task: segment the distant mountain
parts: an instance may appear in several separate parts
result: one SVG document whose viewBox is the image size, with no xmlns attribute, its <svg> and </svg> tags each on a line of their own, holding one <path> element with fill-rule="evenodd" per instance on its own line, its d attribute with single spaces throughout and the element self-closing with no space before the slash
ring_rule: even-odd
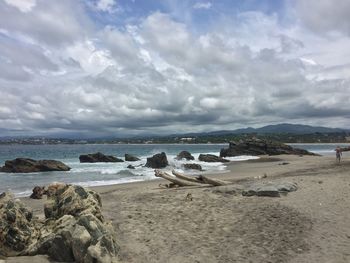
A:
<svg viewBox="0 0 350 263">
<path fill-rule="evenodd" d="M 231 134 L 252 134 L 250 133 L 265 134 L 287 133 L 294 134 L 301 134 L 324 133 L 330 133 L 349 132 L 350 130 L 348 130 L 337 128 L 332 128 L 316 126 L 305 125 L 295 124 L 281 123 L 283 124 L 269 125 L 258 128 L 254 128 L 250 127 L 241 129 L 231 130 L 225 130 L 215 131 L 204 133 L 189 133 L 181 135 L 182 136 L 190 137 L 199 136 L 219 136 Z"/>
<path fill-rule="evenodd" d="M 233 133 L 237 134 L 238 133 L 258 133 L 262 134 L 271 133 L 282 133 L 301 134 L 322 133 L 334 133 L 348 131 L 348 130 L 337 128 L 332 128 L 316 126 L 305 125 L 284 123 L 282 124 L 270 125 L 259 128 L 254 128 L 248 127 L 250 128 L 234 130 Z"/>
</svg>

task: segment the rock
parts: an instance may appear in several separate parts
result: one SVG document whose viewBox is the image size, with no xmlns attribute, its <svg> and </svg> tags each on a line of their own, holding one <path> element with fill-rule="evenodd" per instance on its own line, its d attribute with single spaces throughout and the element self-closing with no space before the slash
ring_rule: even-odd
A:
<svg viewBox="0 0 350 263">
<path fill-rule="evenodd" d="M 229 162 L 229 160 L 223 158 L 215 155 L 209 154 L 200 154 L 199 156 L 199 160 L 205 162 Z"/>
<path fill-rule="evenodd" d="M 31 245 L 33 241 L 37 239 L 39 235 L 39 227 L 35 226 L 31 210 L 27 209 L 21 201 L 15 199 L 9 194 L 5 193 L 0 195 L 0 255 L 8 257 L 20 255 L 27 247 Z"/>
<path fill-rule="evenodd" d="M 254 155 L 252 156 L 261 155 L 278 155 L 282 154 L 305 155 L 312 155 L 316 156 L 318 155 L 303 149 L 294 148 L 288 145 L 281 143 L 273 141 L 264 140 L 256 139 L 248 139 L 246 140 L 242 140 L 238 142 L 230 142 L 229 148 L 221 149 L 220 154 L 221 157 L 233 156 L 246 155 Z"/>
<path fill-rule="evenodd" d="M 183 165 L 185 169 L 189 169 L 202 171 L 202 169 L 201 165 L 192 163 L 188 163 Z"/>
<path fill-rule="evenodd" d="M 141 160 L 137 157 L 130 154 L 125 154 L 125 161 L 129 161 L 132 162 L 136 161 L 140 161 Z"/>
<path fill-rule="evenodd" d="M 79 216 L 83 214 L 92 214 L 102 221 L 103 219 L 101 212 L 101 207 L 102 205 L 100 196 L 96 192 L 80 186 L 74 185 L 66 185 L 63 187 L 61 186 L 55 193 L 51 193 L 51 196 L 48 200 L 44 207 L 44 211 L 46 219 L 56 219 L 61 217 L 65 215 Z"/>
<path fill-rule="evenodd" d="M 135 166 L 131 165 L 128 165 L 127 168 L 130 169 L 135 169 Z"/>
<path fill-rule="evenodd" d="M 33 192 L 30 197 L 30 198 L 35 199 L 42 199 L 42 198 L 46 191 L 45 192 L 45 187 L 35 186 L 32 191 L 33 191 Z"/>
<path fill-rule="evenodd" d="M 80 162 L 83 163 L 88 163 L 105 162 L 123 162 L 123 160 L 115 157 L 113 156 L 105 155 L 99 152 L 96 152 L 98 153 L 84 155 L 80 155 L 79 158 Z"/>
<path fill-rule="evenodd" d="M 15 159 L 6 161 L 4 166 L 0 169 L 1 172 L 12 173 L 28 173 L 37 172 L 58 171 L 69 171 L 71 168 L 59 161 L 51 160 L 35 160 L 27 158 L 17 158 Z"/>
<path fill-rule="evenodd" d="M 286 194 L 286 193 L 295 191 L 298 189 L 297 184 L 293 183 L 285 182 L 268 182 L 264 183 L 253 183 L 247 186 L 242 193 L 243 196 L 261 196 L 276 197 L 280 197 L 280 193 Z"/>
<path fill-rule="evenodd" d="M 186 151 L 181 151 L 176 157 L 175 159 L 179 160 L 183 159 L 190 160 L 194 160 L 194 158 L 191 154 L 190 152 Z"/>
<path fill-rule="evenodd" d="M 168 166 L 168 162 L 166 154 L 163 151 L 162 153 L 156 154 L 151 157 L 147 158 L 147 162 L 145 166 L 147 167 L 154 168 L 163 168 L 167 166 Z"/>
<path fill-rule="evenodd" d="M 93 191 L 79 186 L 71 185 L 55 184 L 48 187 L 50 194 L 45 209 L 46 221 L 32 220 L 32 214 L 19 200 L 15 200 L 9 195 L 4 193 L 0 195 L 0 256 L 20 256 L 49 255 L 51 260 L 60 262 L 105 263 L 117 262 L 117 254 L 119 250 L 119 246 L 116 241 L 114 231 L 111 225 L 105 222 L 101 214 L 101 201 L 99 195 Z"/>
</svg>

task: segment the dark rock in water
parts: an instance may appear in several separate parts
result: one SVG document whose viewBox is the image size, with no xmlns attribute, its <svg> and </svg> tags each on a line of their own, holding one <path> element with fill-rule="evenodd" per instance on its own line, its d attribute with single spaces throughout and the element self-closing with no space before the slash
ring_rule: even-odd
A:
<svg viewBox="0 0 350 263">
<path fill-rule="evenodd" d="M 99 152 L 96 152 L 98 153 L 84 155 L 80 155 L 79 158 L 80 162 L 83 163 L 88 163 L 105 162 L 123 162 L 123 160 L 115 157 L 113 156 L 105 155 Z"/>
<path fill-rule="evenodd" d="M 163 151 L 162 153 L 156 154 L 151 157 L 147 158 L 147 162 L 145 166 L 147 167 L 154 168 L 163 168 L 167 166 L 168 166 L 168 162 L 166 154 Z"/>
<path fill-rule="evenodd" d="M 1 195 L 0 200 L 0 256 L 16 256 L 22 253 L 26 248 L 32 244 L 33 240 L 37 239 L 39 235 L 38 227 L 36 227 L 32 218 L 32 214 L 31 210 L 27 209 L 21 201 L 15 199 L 9 194 L 6 193 Z"/>
<path fill-rule="evenodd" d="M 221 157 L 233 156 L 246 155 L 254 155 L 252 156 L 261 155 L 274 155 L 287 154 L 292 155 L 290 154 L 297 155 L 312 155 L 316 156 L 318 155 L 303 149 L 294 148 L 288 145 L 281 143 L 273 141 L 264 140 L 256 139 L 248 139 L 246 140 L 242 140 L 238 142 L 230 142 L 229 148 L 221 149 L 220 154 Z"/>
<path fill-rule="evenodd" d="M 215 155 L 209 154 L 200 154 L 199 156 L 199 160 L 205 162 L 229 162 L 229 160 L 227 160 L 221 157 Z"/>
<path fill-rule="evenodd" d="M 36 172 L 57 171 L 69 171 L 71 168 L 59 161 L 51 160 L 35 160 L 27 158 L 17 158 L 15 159 L 6 161 L 4 166 L 0 169 L 1 172 L 12 173 L 29 173 Z"/>
<path fill-rule="evenodd" d="M 130 169 L 135 169 L 135 166 L 131 165 L 128 165 L 127 168 Z"/>
<path fill-rule="evenodd" d="M 179 160 L 183 159 L 190 160 L 194 160 L 194 158 L 191 154 L 190 152 L 186 151 L 182 151 L 177 155 L 176 159 Z"/>
<path fill-rule="evenodd" d="M 141 160 L 137 157 L 130 154 L 125 154 L 125 161 L 130 161 L 131 162 L 138 161 Z"/>
<path fill-rule="evenodd" d="M 197 164 L 188 163 L 183 165 L 185 169 L 189 169 L 202 171 L 202 169 L 201 165 Z"/>
<path fill-rule="evenodd" d="M 42 199 L 42 198 L 45 193 L 45 187 L 35 186 L 32 191 L 33 191 L 33 192 L 30 197 L 30 198 L 35 199 Z"/>
</svg>

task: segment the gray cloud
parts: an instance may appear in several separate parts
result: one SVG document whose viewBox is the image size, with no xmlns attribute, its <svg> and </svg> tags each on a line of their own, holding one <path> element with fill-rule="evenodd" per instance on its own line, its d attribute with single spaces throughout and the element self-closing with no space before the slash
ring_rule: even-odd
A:
<svg viewBox="0 0 350 263">
<path fill-rule="evenodd" d="M 334 60 L 331 65 L 312 62 L 322 58 L 321 53 L 329 44 L 327 39 L 306 35 L 297 25 L 292 29 L 281 26 L 275 17 L 258 13 L 240 14 L 245 20 L 232 31 L 224 26 L 201 34 L 194 34 L 187 25 L 174 20 L 171 16 L 159 12 L 153 13 L 136 23 L 122 27 L 108 25 L 101 28 L 95 27 L 79 2 L 63 1 L 53 3 L 49 7 L 46 1 L 39 1 L 27 14 L 0 1 L 0 10 L 5 10 L 15 17 L 4 18 L 0 15 L 1 31 L 3 35 L 0 39 L 0 95 L 3 99 L 0 105 L 0 125 L 5 128 L 2 135 L 15 134 L 72 133 L 89 135 L 110 135 L 148 133 L 168 133 L 235 128 L 244 126 L 280 122 L 299 122 L 336 125 L 335 119 L 344 126 L 350 124 L 350 113 L 348 105 L 350 91 L 349 78 L 343 61 Z M 337 42 L 342 44 L 348 40 L 344 37 Z M 341 58 L 342 49 L 334 51 Z M 44 19 L 57 19 L 45 24 Z M 252 32 L 258 31 L 258 39 Z M 62 20 L 54 22 L 62 16 Z"/>
<path fill-rule="evenodd" d="M 350 19 L 349 15 L 350 9 L 350 2 L 347 0 L 340 0 L 336 1 L 328 0 L 310 0 L 306 1 L 300 0 L 296 0 L 297 12 L 298 16 L 302 19 L 303 23 L 311 29 L 317 32 L 337 31 L 343 32 L 348 35 L 350 35 Z"/>
</svg>

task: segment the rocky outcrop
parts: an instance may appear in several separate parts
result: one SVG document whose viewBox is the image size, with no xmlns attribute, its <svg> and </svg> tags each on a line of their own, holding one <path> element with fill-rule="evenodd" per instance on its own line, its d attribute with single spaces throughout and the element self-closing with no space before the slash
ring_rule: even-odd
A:
<svg viewBox="0 0 350 263">
<path fill-rule="evenodd" d="M 80 155 L 79 158 L 80 162 L 83 163 L 88 163 L 105 162 L 123 162 L 123 160 L 115 157 L 113 156 L 105 155 L 100 152 L 96 152 L 98 153 L 84 155 Z"/>
<path fill-rule="evenodd" d="M 125 154 L 125 161 L 129 161 L 132 162 L 136 161 L 140 161 L 141 160 L 137 157 L 130 154 Z"/>
<path fill-rule="evenodd" d="M 187 163 L 183 165 L 185 169 L 189 169 L 202 171 L 202 166 L 198 164 L 191 163 Z"/>
<path fill-rule="evenodd" d="M 35 186 L 32 191 L 32 195 L 31 193 L 30 198 L 35 199 L 42 199 L 42 198 L 45 193 L 45 187 Z"/>
<path fill-rule="evenodd" d="M 45 217 L 48 218 L 58 219 L 64 215 L 68 215 L 79 216 L 83 214 L 92 214 L 100 220 L 103 221 L 101 210 L 102 205 L 100 197 L 96 192 L 80 186 L 74 185 L 67 185 L 56 188 L 56 191 L 51 192 L 51 196 L 45 204 L 44 209 Z"/>
<path fill-rule="evenodd" d="M 128 165 L 127 168 L 130 169 L 135 169 L 135 166 L 131 165 Z"/>
<path fill-rule="evenodd" d="M 296 191 L 298 188 L 297 184 L 293 183 L 285 182 L 267 182 L 263 183 L 254 183 L 249 185 L 242 193 L 243 196 L 259 196 L 276 197 L 280 197 L 281 194 L 287 194 L 285 193 Z"/>
<path fill-rule="evenodd" d="M 190 152 L 186 151 L 181 151 L 176 157 L 177 160 L 185 159 L 188 160 L 194 160 L 194 157 L 192 156 Z"/>
<path fill-rule="evenodd" d="M 229 160 L 223 158 L 215 155 L 209 154 L 200 154 L 198 159 L 201 161 L 206 162 L 229 162 Z"/>
<path fill-rule="evenodd" d="M 39 237 L 39 226 L 35 225 L 32 216 L 32 211 L 26 208 L 23 203 L 18 200 L 15 200 L 12 195 L 3 192 L 0 196 L 0 256 L 16 256 L 21 254 L 23 250 L 27 247 L 31 245 L 33 241 Z"/>
<path fill-rule="evenodd" d="M 230 142 L 229 148 L 221 149 L 220 154 L 221 157 L 233 156 L 246 155 L 251 155 L 255 156 L 260 155 L 274 155 L 287 154 L 292 155 L 290 154 L 299 155 L 318 155 L 303 149 L 294 148 L 288 145 L 281 143 L 273 141 L 264 140 L 256 139 L 249 139 L 247 140 L 242 140 L 238 142 Z"/>
<path fill-rule="evenodd" d="M 79 186 L 62 184 L 55 184 L 47 187 L 48 201 L 44 210 L 46 219 L 43 223 L 32 219 L 32 214 L 21 203 L 10 198 L 5 194 L 0 196 L 0 255 L 8 256 L 23 255 L 27 255 L 31 256 L 41 254 L 49 255 L 52 260 L 60 262 L 77 262 L 88 263 L 95 262 L 100 263 L 109 262 L 107 263 L 117 262 L 116 257 L 119 249 L 112 226 L 104 221 L 101 211 L 101 200 L 99 195 L 93 191 Z"/>
<path fill-rule="evenodd" d="M 35 160 L 27 158 L 17 158 L 15 159 L 6 161 L 4 166 L 0 168 L 0 172 L 13 173 L 30 173 L 37 172 L 58 171 L 69 171 L 71 168 L 63 163 L 59 161 L 51 160 Z"/>
<path fill-rule="evenodd" d="M 147 167 L 154 168 L 163 168 L 167 166 L 168 166 L 168 162 L 166 154 L 163 151 L 162 153 L 156 154 L 151 157 L 147 158 L 147 162 L 145 166 Z"/>
</svg>

